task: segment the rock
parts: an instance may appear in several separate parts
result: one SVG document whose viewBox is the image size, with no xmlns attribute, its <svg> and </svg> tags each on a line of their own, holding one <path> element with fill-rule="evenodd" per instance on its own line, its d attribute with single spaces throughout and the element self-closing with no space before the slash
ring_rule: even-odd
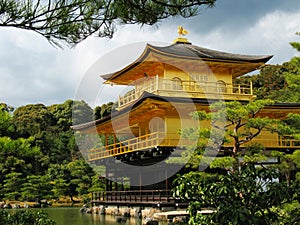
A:
<svg viewBox="0 0 300 225">
<path fill-rule="evenodd" d="M 86 208 L 85 207 L 81 207 L 79 211 L 81 212 L 79 213 L 85 213 L 86 212 Z"/>
<path fill-rule="evenodd" d="M 80 209 L 79 211 L 82 213 L 86 213 L 87 211 L 87 209 L 89 209 L 88 205 L 84 204 Z"/>
<path fill-rule="evenodd" d="M 127 220 L 125 217 L 118 217 L 120 216 L 116 217 L 116 222 L 119 223 L 126 223 L 126 219 Z"/>
<path fill-rule="evenodd" d="M 130 208 L 128 208 L 122 207 L 124 208 L 119 208 L 119 212 L 120 216 L 126 217 L 130 217 Z"/>
<path fill-rule="evenodd" d="M 6 209 L 11 209 L 12 207 L 10 203 L 5 203 L 7 204 L 4 204 L 3 208 Z"/>
<path fill-rule="evenodd" d="M 186 222 L 186 221 L 185 217 L 179 216 L 177 216 L 173 218 L 172 221 L 173 224 L 181 224 L 185 222 Z"/>
<path fill-rule="evenodd" d="M 18 204 L 13 204 L 12 207 L 14 209 L 18 209 L 22 207 Z"/>
<path fill-rule="evenodd" d="M 28 209 L 29 208 L 30 208 L 29 204 L 25 203 L 24 206 L 24 208 Z"/>
<path fill-rule="evenodd" d="M 117 216 L 121 216 L 121 214 L 119 208 L 115 208 L 113 215 Z"/>
<path fill-rule="evenodd" d="M 153 218 L 148 217 L 144 220 L 143 225 L 158 225 L 158 221 L 153 219 Z"/>
<path fill-rule="evenodd" d="M 84 211 L 88 214 L 92 214 L 92 209 L 90 208 L 86 208 L 86 211 Z"/>
<path fill-rule="evenodd" d="M 98 206 L 94 206 L 93 208 L 92 206 L 92 212 L 95 214 L 99 214 L 100 208 Z"/>
<path fill-rule="evenodd" d="M 115 208 L 111 207 L 109 207 L 105 209 L 106 216 L 107 215 L 113 215 L 115 211 Z"/>
<path fill-rule="evenodd" d="M 100 210 L 100 214 L 103 215 L 107 214 L 106 213 L 106 209 L 104 205 Z"/>
</svg>

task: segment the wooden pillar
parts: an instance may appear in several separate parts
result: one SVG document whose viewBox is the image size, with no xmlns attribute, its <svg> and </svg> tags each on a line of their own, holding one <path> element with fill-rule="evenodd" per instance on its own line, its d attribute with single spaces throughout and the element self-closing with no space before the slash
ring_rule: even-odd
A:
<svg viewBox="0 0 300 225">
<path fill-rule="evenodd" d="M 140 137 L 142 133 L 140 123 L 139 124 L 138 128 L 139 126 L 139 137 Z"/>
<path fill-rule="evenodd" d="M 124 177 L 122 177 L 121 190 L 124 191 Z"/>
<path fill-rule="evenodd" d="M 116 180 L 114 183 L 114 187 L 115 191 L 118 191 L 118 182 Z"/>
<path fill-rule="evenodd" d="M 109 191 L 109 181 L 106 177 L 105 186 L 105 190 L 108 191 Z"/>
<path fill-rule="evenodd" d="M 105 174 L 105 190 L 108 191 L 109 191 L 109 186 L 108 171 L 108 166 L 106 163 Z"/>
<path fill-rule="evenodd" d="M 112 191 L 112 180 L 109 180 L 109 191 Z"/>
<path fill-rule="evenodd" d="M 142 191 L 142 176 L 140 170 L 139 173 L 139 181 L 140 187 L 140 191 Z"/>
<path fill-rule="evenodd" d="M 113 137 L 113 148 L 114 150 L 113 151 L 115 155 L 117 153 L 116 144 L 116 135 L 114 132 Z"/>
<path fill-rule="evenodd" d="M 105 134 L 105 146 L 108 146 L 108 134 Z"/>
<path fill-rule="evenodd" d="M 167 194 L 168 188 L 168 172 L 166 168 L 165 169 L 165 188 Z"/>
</svg>

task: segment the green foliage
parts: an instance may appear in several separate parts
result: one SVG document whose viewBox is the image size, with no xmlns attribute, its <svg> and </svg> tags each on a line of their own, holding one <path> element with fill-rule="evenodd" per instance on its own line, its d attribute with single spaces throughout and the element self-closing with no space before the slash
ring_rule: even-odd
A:
<svg viewBox="0 0 300 225">
<path fill-rule="evenodd" d="M 96 192 L 105 191 L 105 184 L 102 179 L 101 181 L 98 174 L 95 174 L 92 178 L 92 187 L 87 191 L 92 192 Z"/>
<path fill-rule="evenodd" d="M 260 167 L 256 167 L 252 164 L 244 164 L 239 171 L 235 171 L 224 175 L 212 175 L 202 172 L 191 172 L 180 177 L 175 181 L 177 185 L 174 191 L 174 196 L 190 201 L 189 206 L 190 219 L 189 224 L 248 224 L 270 224 L 278 221 L 279 216 L 278 212 L 271 211 L 272 207 L 280 206 L 285 201 L 291 198 L 288 186 L 283 183 L 279 183 L 275 180 L 280 177 L 280 173 L 276 169 Z M 206 208 L 211 206 L 215 212 L 210 215 L 204 215 L 197 213 L 201 208 Z"/>
<path fill-rule="evenodd" d="M 228 156 L 229 157 L 224 156 L 226 157 L 214 158 L 214 160 L 210 163 L 209 167 L 213 169 L 217 168 L 229 170 L 234 167 L 234 166 L 236 162 L 237 161 L 233 158 Z"/>
<path fill-rule="evenodd" d="M 109 115 L 115 110 L 114 107 L 116 106 L 113 102 L 109 102 L 109 103 L 101 105 L 102 106 L 97 106 L 94 111 L 95 119 L 95 120 L 104 118 L 105 117 Z"/>
<path fill-rule="evenodd" d="M 298 51 L 300 51 L 300 43 L 298 42 L 292 42 L 290 43 L 292 47 L 296 49 Z M 296 32 L 296 35 L 300 36 L 300 32 Z"/>
<path fill-rule="evenodd" d="M 26 177 L 25 181 L 21 186 L 21 199 L 25 200 L 26 201 L 34 201 L 38 202 L 43 199 L 49 199 L 52 197 L 51 192 L 52 186 L 48 175 L 30 175 Z"/>
<path fill-rule="evenodd" d="M 3 111 L 9 112 L 13 112 L 14 108 L 13 107 L 8 105 L 5 103 L 0 103 L 0 109 Z"/>
<path fill-rule="evenodd" d="M 0 225 L 54 225 L 56 224 L 54 220 L 48 218 L 48 216 L 45 212 L 41 211 L 23 210 L 19 210 L 14 213 L 8 213 L 7 211 L 1 210 L 0 211 Z"/>
<path fill-rule="evenodd" d="M 218 102 L 211 105 L 210 112 L 199 111 L 192 114 L 193 118 L 200 121 L 210 121 L 211 129 L 195 128 L 185 129 L 180 132 L 183 137 L 198 140 L 196 145 L 189 148 L 182 155 L 182 159 L 190 158 L 189 162 L 195 168 L 204 162 L 210 168 L 203 172 L 191 172 L 180 177 L 175 181 L 174 196 L 189 203 L 189 209 L 190 217 L 189 224 L 222 224 L 226 225 L 241 224 L 281 224 L 284 220 L 282 212 L 277 210 L 285 203 L 293 200 L 298 200 L 299 182 L 281 182 L 283 173 L 291 175 L 292 163 L 296 169 L 298 161 L 298 150 L 292 155 L 286 156 L 278 151 L 276 157 L 281 157 L 281 165 L 267 167 L 254 165 L 267 160 L 267 156 L 263 154 L 265 149 L 262 145 L 251 141 L 263 131 L 276 132 L 280 134 L 296 134 L 299 130 L 299 116 L 291 114 L 284 122 L 266 117 L 259 117 L 261 111 L 265 106 L 272 105 L 275 101 L 267 100 L 258 100 L 244 104 L 237 102 Z M 225 156 L 213 158 L 204 154 L 206 149 L 224 152 Z M 204 208 L 212 208 L 214 213 L 205 216 L 197 212 Z M 234 147 L 230 149 L 222 146 L 229 141 Z M 209 171 L 218 173 L 208 175 Z M 211 156 L 219 154 L 217 151 Z"/>
<path fill-rule="evenodd" d="M 74 201 L 73 198 L 74 196 L 83 195 L 87 194 L 89 189 L 92 185 L 92 178 L 94 175 L 93 171 L 83 159 L 77 160 L 71 162 L 67 164 L 55 164 L 51 165 L 48 171 L 53 187 L 52 191 L 57 198 L 61 196 L 70 196 L 71 200 Z"/>
<path fill-rule="evenodd" d="M 18 108 L 14 111 L 13 117 L 13 121 L 16 127 L 17 127 L 17 131 L 21 136 L 26 137 L 33 136 L 47 130 L 51 129 L 51 127 L 55 122 L 53 116 L 49 110 L 48 111 L 47 107 L 42 104 L 33 104 L 35 105 L 29 104 L 31 105 L 22 106 Z"/>
<path fill-rule="evenodd" d="M 206 112 L 202 111 L 198 112 L 194 112 L 191 116 L 195 119 L 200 121 L 205 121 L 210 120 L 211 125 L 210 129 L 199 127 L 201 128 L 193 128 L 182 130 L 181 134 L 183 138 L 188 138 L 194 141 L 198 139 L 197 146 L 193 146 L 190 151 L 188 149 L 188 157 L 199 155 L 204 152 L 205 149 L 209 148 L 214 151 L 219 151 L 225 143 L 231 142 L 234 146 L 233 149 L 226 149 L 227 153 L 234 158 L 237 158 L 239 152 L 256 137 L 263 131 L 265 130 L 273 132 L 279 132 L 279 125 L 281 121 L 264 117 L 257 117 L 258 113 L 266 106 L 274 103 L 270 100 L 258 100 L 256 101 L 252 101 L 247 104 L 243 104 L 237 101 L 225 102 L 219 102 L 213 103 L 210 107 L 210 112 Z M 252 146 L 251 149 L 257 149 L 258 146 Z M 285 123 L 282 127 L 286 127 Z M 196 151 L 200 149 L 203 151 Z M 219 162 L 221 164 L 226 162 Z M 230 164 L 228 161 L 226 165 Z"/>
<path fill-rule="evenodd" d="M 48 162 L 44 160 L 44 157 L 40 151 L 38 147 L 32 147 L 32 139 L 20 139 L 14 140 L 10 138 L 6 137 L 1 137 L 0 140 L 0 181 L 3 185 L 0 192 L 0 196 L 4 197 L 11 200 L 16 200 L 20 199 L 21 195 L 21 189 L 26 177 L 34 174 L 38 174 L 42 172 L 43 164 Z"/>
<path fill-rule="evenodd" d="M 12 135 L 13 132 L 15 128 L 12 122 L 12 118 L 10 114 L 9 113 L 7 106 L 2 103 L 1 105 L 0 103 L 0 137 Z"/>
<path fill-rule="evenodd" d="M 236 84 L 249 84 L 250 80 L 253 84 L 254 92 L 258 99 L 271 99 L 277 102 L 300 102 L 300 96 L 299 92 L 300 88 L 300 57 L 293 57 L 290 61 L 286 62 L 281 65 L 267 65 L 260 69 L 260 74 L 252 76 L 247 76 L 238 78 L 233 82 Z M 298 51 L 300 51 L 300 42 L 291 42 L 290 45 Z M 297 31 L 296 35 L 300 35 Z"/>
<path fill-rule="evenodd" d="M 87 122 L 93 119 L 93 110 L 83 101 L 76 101 L 68 100 L 61 104 L 56 104 L 47 107 L 41 104 L 28 105 L 17 108 L 11 116 L 10 109 L 6 104 L 1 103 L 0 118 L 0 131 L 2 135 L 8 137 L 0 137 L 0 199 L 16 200 L 37 201 L 43 199 L 50 199 L 68 195 L 72 198 L 75 196 L 84 196 L 92 186 L 91 180 L 95 173 L 83 160 L 75 141 L 75 137 L 71 128 L 74 118 L 77 123 L 83 122 Z"/>
<path fill-rule="evenodd" d="M 66 131 L 70 130 L 70 126 L 77 124 L 89 122 L 93 120 L 93 111 L 89 105 L 85 102 L 83 101 L 79 101 L 67 100 L 62 104 L 55 104 L 48 107 L 49 110 L 53 115 L 56 121 L 56 125 L 58 130 L 61 131 Z"/>
<path fill-rule="evenodd" d="M 260 74 L 252 76 L 241 77 L 235 80 L 235 84 L 249 84 L 250 80 L 253 84 L 254 94 L 257 95 L 257 99 L 269 99 L 273 100 L 277 102 L 300 102 L 300 97 L 299 93 L 300 87 L 300 57 L 293 57 L 290 61 L 286 62 L 281 65 L 266 65 L 260 70 Z"/>
<path fill-rule="evenodd" d="M 277 209 L 279 214 L 280 214 L 280 225 L 298 225 L 300 222 L 300 213 L 299 208 L 300 210 L 300 204 L 297 200 L 290 202 L 283 205 L 281 208 Z"/>
<path fill-rule="evenodd" d="M 0 2 L 0 26 L 7 26 L 30 30 L 32 30 L 44 36 L 47 40 L 56 45 L 61 47 L 61 44 L 68 44 L 72 46 L 87 38 L 89 35 L 95 34 L 99 37 L 112 37 L 116 27 L 120 22 L 124 24 L 145 24 L 152 25 L 160 21 L 169 17 L 179 16 L 186 17 L 197 15 L 201 6 L 213 7 L 215 0 L 165 0 L 161 1 L 143 0 L 121 0 L 117 1 L 99 0 L 59 0 L 41 1 L 25 0 L 21 1 L 13 0 L 4 0 Z"/>
<path fill-rule="evenodd" d="M 10 200 L 15 200 L 20 199 L 21 195 L 21 187 L 24 179 L 22 177 L 23 174 L 22 173 L 12 172 L 5 176 L 5 178 L 3 181 L 3 186 L 1 191 L 3 194 L 5 199 Z"/>
<path fill-rule="evenodd" d="M 94 113 L 93 111 L 87 103 L 83 101 L 74 101 L 72 105 L 72 121 L 73 125 L 75 125 L 84 123 L 89 122 L 94 120 Z"/>
</svg>

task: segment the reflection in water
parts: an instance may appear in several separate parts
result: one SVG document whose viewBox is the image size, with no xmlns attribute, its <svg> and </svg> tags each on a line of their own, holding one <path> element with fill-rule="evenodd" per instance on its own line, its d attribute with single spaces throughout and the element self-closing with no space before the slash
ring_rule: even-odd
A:
<svg viewBox="0 0 300 225">
<path fill-rule="evenodd" d="M 57 225 L 116 225 L 121 224 L 116 222 L 116 218 L 113 216 L 108 216 L 93 214 L 89 214 L 81 213 L 79 212 L 79 208 L 45 208 L 47 209 L 42 209 L 47 212 L 50 218 L 56 221 Z M 135 218 L 127 218 L 127 219 L 126 223 L 122 223 L 122 225 L 141 225 L 142 223 L 143 222 L 139 219 Z M 166 225 L 167 223 L 166 222 L 162 222 L 158 224 L 161 225 Z"/>
</svg>

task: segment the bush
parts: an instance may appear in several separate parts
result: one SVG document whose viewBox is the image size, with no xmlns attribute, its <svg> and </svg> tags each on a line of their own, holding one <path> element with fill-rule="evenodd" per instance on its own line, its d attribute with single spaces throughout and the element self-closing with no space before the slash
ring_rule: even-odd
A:
<svg viewBox="0 0 300 225">
<path fill-rule="evenodd" d="M 47 214 L 45 212 L 41 211 L 24 210 L 20 210 L 15 213 L 11 214 L 4 210 L 0 210 L 0 225 L 56 225 L 56 222 L 51 219 L 49 219 Z"/>
</svg>

